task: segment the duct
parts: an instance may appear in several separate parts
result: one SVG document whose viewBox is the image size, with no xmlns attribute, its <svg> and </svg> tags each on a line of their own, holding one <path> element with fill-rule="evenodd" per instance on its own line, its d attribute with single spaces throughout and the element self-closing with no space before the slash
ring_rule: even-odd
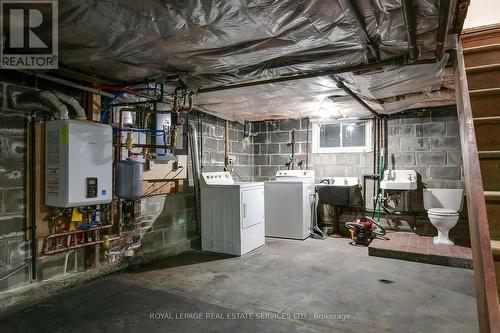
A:
<svg viewBox="0 0 500 333">
<path fill-rule="evenodd" d="M 197 132 L 196 127 L 192 123 L 188 123 L 188 131 L 189 139 L 191 150 L 191 158 L 193 174 L 193 179 L 195 196 L 196 204 L 196 214 L 198 225 L 200 225 L 201 213 L 200 190 L 200 169 L 199 156 Z"/>
<path fill-rule="evenodd" d="M 10 100 L 12 108 L 16 110 L 31 111 L 49 112 L 52 110 L 43 104 L 43 99 L 40 97 L 38 92 L 28 91 L 12 91 L 10 96 Z"/>
<path fill-rule="evenodd" d="M 40 97 L 41 97 L 46 100 L 53 106 L 54 106 L 57 111 L 58 112 L 56 117 L 59 119 L 69 119 L 69 112 L 66 106 L 51 92 L 47 91 L 44 91 L 40 93 Z"/>
<path fill-rule="evenodd" d="M 85 120 L 87 119 L 85 111 L 78 101 L 74 98 L 59 92 L 56 92 L 55 95 L 58 99 L 65 103 L 69 105 L 74 109 L 77 114 L 78 119 L 82 119 Z"/>
</svg>

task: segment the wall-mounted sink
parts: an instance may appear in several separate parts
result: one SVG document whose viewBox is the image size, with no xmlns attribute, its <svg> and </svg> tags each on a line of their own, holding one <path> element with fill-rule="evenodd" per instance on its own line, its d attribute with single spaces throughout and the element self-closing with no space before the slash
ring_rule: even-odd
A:
<svg viewBox="0 0 500 333">
<path fill-rule="evenodd" d="M 385 170 L 383 179 L 380 183 L 380 188 L 387 190 L 417 190 L 417 175 L 416 171 L 412 170 Z"/>
<path fill-rule="evenodd" d="M 328 204 L 338 206 L 351 206 L 355 200 L 357 191 L 359 193 L 359 181 L 357 177 L 333 177 L 329 178 L 325 178 L 323 183 L 317 184 L 316 185 L 319 198 L 319 204 Z"/>
<path fill-rule="evenodd" d="M 359 185 L 359 181 L 357 177 L 327 177 L 322 180 L 321 184 L 317 184 L 320 185 L 341 186 L 355 186 Z"/>
</svg>

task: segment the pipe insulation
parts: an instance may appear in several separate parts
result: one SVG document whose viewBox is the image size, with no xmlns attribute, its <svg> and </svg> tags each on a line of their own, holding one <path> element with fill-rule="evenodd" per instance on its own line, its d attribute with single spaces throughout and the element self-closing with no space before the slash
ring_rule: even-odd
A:
<svg viewBox="0 0 500 333">
<path fill-rule="evenodd" d="M 52 105 L 55 107 L 58 112 L 58 116 L 57 114 L 58 119 L 69 119 L 69 112 L 67 108 L 52 92 L 46 91 L 42 91 L 39 96 L 46 100 Z"/>
<path fill-rule="evenodd" d="M 76 99 L 72 97 L 56 91 L 55 95 L 59 100 L 69 105 L 74 109 L 77 114 L 78 119 L 82 119 L 85 120 L 87 119 L 86 114 L 84 109 L 81 105 Z"/>
</svg>

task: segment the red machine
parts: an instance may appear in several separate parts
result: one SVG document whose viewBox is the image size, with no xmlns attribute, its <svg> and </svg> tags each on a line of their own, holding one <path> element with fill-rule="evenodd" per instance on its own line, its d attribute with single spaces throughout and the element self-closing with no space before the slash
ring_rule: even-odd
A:
<svg viewBox="0 0 500 333">
<path fill-rule="evenodd" d="M 379 235 L 383 237 L 386 233 L 386 230 L 382 226 L 372 219 L 365 217 L 363 217 L 353 222 L 346 222 L 345 225 L 349 230 L 351 235 L 351 238 L 355 244 L 361 244 L 366 246 L 375 238 Z"/>
</svg>

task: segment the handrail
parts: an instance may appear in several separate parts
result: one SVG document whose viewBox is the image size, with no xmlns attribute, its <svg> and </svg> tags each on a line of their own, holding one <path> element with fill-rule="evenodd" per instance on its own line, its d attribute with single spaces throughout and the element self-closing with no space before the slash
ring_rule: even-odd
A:
<svg viewBox="0 0 500 333">
<path fill-rule="evenodd" d="M 462 45 L 459 41 L 455 66 L 455 84 L 461 144 L 464 167 L 464 177 L 467 200 L 469 227 L 471 239 L 477 307 L 478 311 L 479 327 L 481 332 L 500 332 L 500 315 L 494 266 L 491 247 L 485 200 L 474 128 L 474 124 L 470 101 Z"/>
</svg>

